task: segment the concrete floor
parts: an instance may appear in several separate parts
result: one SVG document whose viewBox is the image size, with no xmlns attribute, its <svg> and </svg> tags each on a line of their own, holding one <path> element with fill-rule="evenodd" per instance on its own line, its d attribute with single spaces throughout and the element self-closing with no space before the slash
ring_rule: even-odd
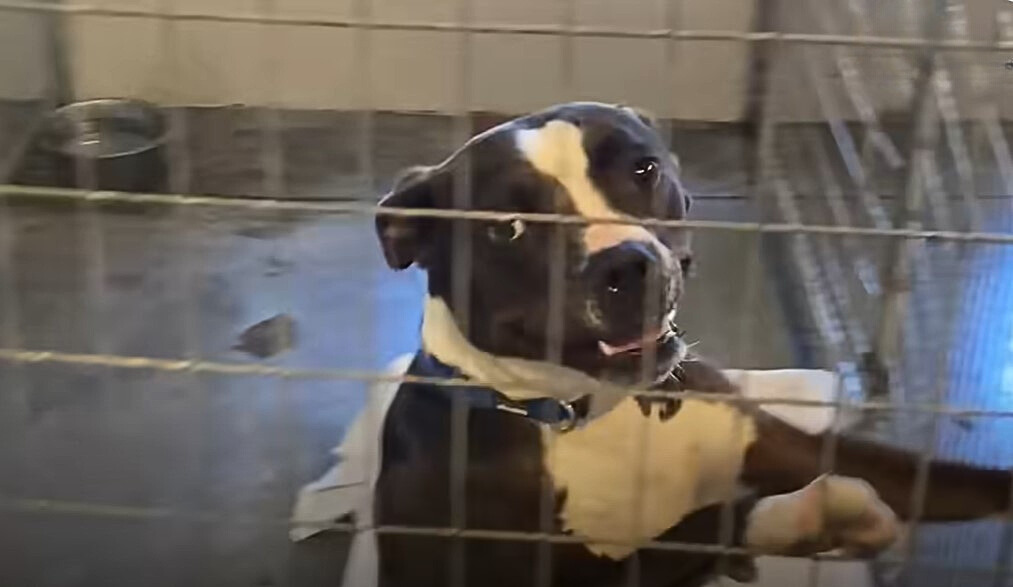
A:
<svg viewBox="0 0 1013 587">
<path fill-rule="evenodd" d="M 320 474 L 351 416 L 364 400 L 365 384 L 346 381 L 302 381 L 47 365 L 0 364 L 0 585 L 63 586 L 202 586 L 335 585 L 343 561 L 343 536 L 292 547 L 287 541 L 285 522 L 295 489 Z M 388 272 L 378 254 L 369 217 L 278 214 L 239 209 L 90 209 L 14 201 L 9 208 L 14 228 L 13 271 L 0 277 L 1 347 L 243 362 L 255 359 L 233 349 L 243 330 L 281 312 L 295 320 L 294 347 L 266 362 L 286 366 L 373 369 L 415 347 L 423 280 L 417 272 Z M 783 367 L 807 362 L 801 349 L 820 345 L 799 319 L 798 292 L 776 258 L 792 237 L 756 238 L 745 233 L 699 232 L 695 242 L 699 268 L 680 318 L 701 352 L 733 367 Z M 1001 247 L 974 246 L 960 265 L 949 263 L 957 294 L 944 296 L 959 303 L 960 329 L 950 336 L 923 337 L 909 351 L 910 395 L 923 398 L 940 376 L 923 376 L 947 348 L 948 380 L 961 390 L 946 399 L 978 407 L 1013 410 L 1012 350 L 1013 296 L 1000 286 L 1013 256 Z M 283 116 L 284 192 L 301 198 L 372 197 L 361 171 L 354 115 L 289 113 Z M 238 195 L 265 194 L 259 113 L 233 108 L 188 113 L 188 165 L 176 178 L 190 191 Z M 733 128 L 680 128 L 674 135 L 690 188 L 700 195 L 692 213 L 698 218 L 752 221 L 759 216 L 744 198 L 750 153 L 744 137 Z M 450 120 L 433 116 L 377 115 L 371 159 L 379 189 L 405 164 L 437 162 L 452 146 Z M 1007 465 L 1013 458 L 1013 443 L 1005 421 L 942 424 L 937 445 L 952 456 Z M 999 555 L 998 527 L 972 526 L 923 533 L 925 553 L 951 563 L 991 566 Z M 924 310 L 910 321 L 920 325 L 939 313 L 937 283 L 925 279 L 915 292 Z M 916 444 L 928 424 L 908 417 L 909 430 L 897 440 Z M 1001 213 L 1009 200 L 999 200 L 989 215 L 998 231 L 1013 228 Z M 45 183 L 30 160 L 14 178 L 27 183 Z M 803 201 L 799 205 L 817 215 L 823 204 Z M 952 580 L 935 569 L 926 576 Z M 972 584 L 961 574 L 954 584 Z"/>
</svg>

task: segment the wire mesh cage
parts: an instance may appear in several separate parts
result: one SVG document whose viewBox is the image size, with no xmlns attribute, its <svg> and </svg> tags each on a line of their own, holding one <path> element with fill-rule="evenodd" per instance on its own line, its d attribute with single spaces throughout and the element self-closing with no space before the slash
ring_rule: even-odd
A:
<svg viewBox="0 0 1013 587">
<path fill-rule="evenodd" d="M 604 220 L 569 214 L 381 209 L 375 203 L 403 167 L 437 163 L 478 133 L 518 114 L 575 99 L 640 105 L 657 116 L 660 135 L 679 157 L 682 179 L 696 198 L 689 219 L 623 219 L 653 230 L 693 230 L 697 264 L 680 309 L 680 322 L 702 353 L 734 368 L 809 367 L 834 371 L 840 382 L 834 398 L 816 403 L 850 416 L 847 433 L 911 448 L 922 454 L 1008 468 L 1013 454 L 1008 418 L 1013 414 L 1012 168 L 1007 121 L 1013 114 L 1013 4 L 978 0 L 847 2 L 636 0 L 636 7 L 589 0 L 503 4 L 488 0 L 311 2 L 307 0 L 185 2 L 180 0 L 0 1 L 0 52 L 19 57 L 0 62 L 0 553 L 0 583 L 14 585 L 111 585 L 144 583 L 230 585 L 335 583 L 349 537 L 370 528 L 383 533 L 557 544 L 582 541 L 578 535 L 468 528 L 454 506 L 446 527 L 366 527 L 359 521 L 328 523 L 339 544 L 289 545 L 292 498 L 329 463 L 329 451 L 360 412 L 374 409 L 370 388 L 412 378 L 383 371 L 390 359 L 416 350 L 425 282 L 420 272 L 392 273 L 383 266 L 372 223 L 375 216 L 524 221 L 568 230 Z M 851 560 L 829 555 L 775 571 L 771 584 L 1008 584 L 1013 526 L 1000 522 L 921 527 L 915 519 L 902 552 L 873 562 L 872 579 L 837 574 Z M 164 119 L 164 132 L 151 139 L 166 167 L 147 170 L 136 184 L 108 186 L 93 158 L 56 159 L 45 138 L 59 106 L 113 95 L 142 100 Z M 558 308 L 566 257 L 558 248 L 546 252 L 555 276 L 548 293 Z M 468 451 L 458 418 L 452 459 L 462 463 Z M 467 300 L 470 268 L 454 283 L 455 296 Z M 545 338 L 560 341 L 562 324 L 550 318 Z M 467 198 L 470 177 L 455 177 L 455 193 Z M 813 401 L 780 397 L 767 403 L 812 406 Z M 457 263 L 470 267 L 470 246 L 463 240 Z M 691 550 L 700 546 L 660 542 L 648 547 Z M 463 575 L 452 573 L 446 584 L 463 585 Z M 913 490 L 925 493 L 926 473 Z"/>
</svg>

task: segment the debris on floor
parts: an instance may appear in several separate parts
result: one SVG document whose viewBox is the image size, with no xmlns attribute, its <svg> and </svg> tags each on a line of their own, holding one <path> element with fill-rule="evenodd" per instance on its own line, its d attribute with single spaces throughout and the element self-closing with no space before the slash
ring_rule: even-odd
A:
<svg viewBox="0 0 1013 587">
<path fill-rule="evenodd" d="M 295 335 L 295 321 L 289 314 L 279 314 L 251 326 L 241 333 L 237 344 L 231 347 L 235 350 L 246 353 L 261 359 L 272 357 L 291 349 L 294 345 Z"/>
</svg>

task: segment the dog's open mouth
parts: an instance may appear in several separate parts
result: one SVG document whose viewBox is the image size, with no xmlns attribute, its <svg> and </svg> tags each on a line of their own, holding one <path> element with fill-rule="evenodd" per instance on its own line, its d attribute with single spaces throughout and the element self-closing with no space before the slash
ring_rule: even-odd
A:
<svg viewBox="0 0 1013 587">
<path fill-rule="evenodd" d="M 600 353 L 607 357 L 625 356 L 642 354 L 645 347 L 653 346 L 655 348 L 661 347 L 678 336 L 678 329 L 673 325 L 669 324 L 654 332 L 649 333 L 639 339 L 619 344 L 611 344 L 603 340 L 598 340 L 598 346 Z"/>
</svg>

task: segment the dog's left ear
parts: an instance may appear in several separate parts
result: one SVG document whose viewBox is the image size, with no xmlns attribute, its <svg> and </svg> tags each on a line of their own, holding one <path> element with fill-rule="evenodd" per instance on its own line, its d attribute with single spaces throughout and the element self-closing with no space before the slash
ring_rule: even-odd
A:
<svg viewBox="0 0 1013 587">
<path fill-rule="evenodd" d="M 392 269 L 401 270 L 408 267 L 422 256 L 433 226 L 433 218 L 384 214 L 382 210 L 377 215 L 375 221 L 377 233 L 386 262 Z M 440 195 L 446 186 L 446 174 L 437 168 L 420 166 L 410 168 L 402 172 L 395 181 L 392 189 L 379 203 L 379 208 L 409 208 L 422 209 L 439 207 Z"/>
</svg>

